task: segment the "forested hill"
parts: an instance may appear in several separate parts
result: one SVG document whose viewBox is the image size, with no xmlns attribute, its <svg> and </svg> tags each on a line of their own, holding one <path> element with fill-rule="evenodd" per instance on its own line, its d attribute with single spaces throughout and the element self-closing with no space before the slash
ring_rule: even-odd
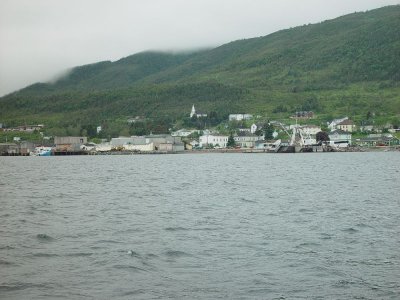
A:
<svg viewBox="0 0 400 300">
<path fill-rule="evenodd" d="M 262 37 L 235 41 L 213 49 L 177 54 L 150 52 L 139 53 L 113 62 L 107 61 L 75 68 L 67 75 L 54 83 L 38 83 L 4 97 L 0 98 L 0 123 L 37 122 L 52 124 L 66 124 L 70 122 L 95 122 L 106 119 L 115 119 L 135 115 L 158 116 L 178 116 L 188 113 L 193 103 L 203 111 L 215 111 L 220 114 L 244 111 L 251 113 L 284 115 L 299 109 L 311 109 L 322 115 L 361 115 L 371 111 L 382 114 L 400 115 L 400 5 L 351 14 L 317 24 L 306 25 L 284 30 Z"/>
</svg>

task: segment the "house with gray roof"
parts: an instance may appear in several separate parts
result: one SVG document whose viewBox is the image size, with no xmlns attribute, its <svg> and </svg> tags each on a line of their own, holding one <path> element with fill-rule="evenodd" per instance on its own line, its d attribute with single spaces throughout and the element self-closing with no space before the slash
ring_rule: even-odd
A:
<svg viewBox="0 0 400 300">
<path fill-rule="evenodd" d="M 352 144 L 352 135 L 350 132 L 346 132 L 342 130 L 337 129 L 329 133 L 330 144 L 334 146 L 342 147 L 346 147 Z"/>
</svg>

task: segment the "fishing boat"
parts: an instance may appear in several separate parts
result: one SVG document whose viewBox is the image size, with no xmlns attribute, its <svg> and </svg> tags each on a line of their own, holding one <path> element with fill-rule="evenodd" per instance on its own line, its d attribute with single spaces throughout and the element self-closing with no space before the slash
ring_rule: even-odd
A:
<svg viewBox="0 0 400 300">
<path fill-rule="evenodd" d="M 283 124 L 275 121 L 275 124 L 280 126 L 285 131 L 287 135 L 291 137 L 290 141 L 286 142 L 281 142 L 276 151 L 278 153 L 289 153 L 312 152 L 314 151 L 314 146 L 317 146 L 315 139 L 311 138 L 310 134 L 302 130 L 300 126 L 297 125 L 297 118 L 296 121 L 296 125 L 292 129 L 292 135 L 288 132 Z"/>
<path fill-rule="evenodd" d="M 51 156 L 52 154 L 52 147 L 38 146 L 40 147 L 36 147 L 34 152 L 31 153 L 32 156 Z"/>
</svg>

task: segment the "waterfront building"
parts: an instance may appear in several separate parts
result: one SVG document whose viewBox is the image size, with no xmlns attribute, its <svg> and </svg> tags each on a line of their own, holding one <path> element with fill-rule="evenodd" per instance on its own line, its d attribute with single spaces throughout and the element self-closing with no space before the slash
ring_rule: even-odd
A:
<svg viewBox="0 0 400 300">
<path fill-rule="evenodd" d="M 339 147 L 346 147 L 352 144 L 352 135 L 351 133 L 340 130 L 336 130 L 329 133 L 330 144 L 333 145 L 335 145 Z"/>
<path fill-rule="evenodd" d="M 226 135 L 220 135 L 209 134 L 201 136 L 200 135 L 200 139 L 199 143 L 200 147 L 204 148 L 211 147 L 215 147 L 226 148 L 226 147 L 228 140 L 229 137 Z"/>
<path fill-rule="evenodd" d="M 87 137 L 76 137 L 68 136 L 66 137 L 56 137 L 54 138 L 55 150 L 57 152 L 77 152 L 81 151 L 81 146 L 87 143 Z"/>
<path fill-rule="evenodd" d="M 240 146 L 242 148 L 254 148 L 256 142 L 263 139 L 262 137 L 256 135 L 251 133 L 252 132 L 239 132 L 234 138 L 236 145 Z"/>
<path fill-rule="evenodd" d="M 356 143 L 361 146 L 367 146 L 371 147 L 382 146 L 390 146 L 399 145 L 399 139 L 395 137 L 391 134 L 370 134 L 366 137 L 362 138 L 356 140 Z"/>
<path fill-rule="evenodd" d="M 121 147 L 125 145 L 131 144 L 135 144 L 134 139 L 133 137 L 120 137 L 116 138 L 112 138 L 110 142 L 111 147 Z"/>
<path fill-rule="evenodd" d="M 19 146 L 20 150 L 20 153 L 23 155 L 28 155 L 33 152 L 34 152 L 37 145 L 37 144 L 34 143 L 29 141 L 22 141 Z"/>
<path fill-rule="evenodd" d="M 150 143 L 146 144 L 127 144 L 123 146 L 124 151 L 125 150 L 132 151 L 149 152 L 153 151 L 155 150 L 154 143 Z"/>
<path fill-rule="evenodd" d="M 0 143 L 0 155 L 15 155 L 19 153 L 19 148 L 17 144 L 13 143 Z"/>
<path fill-rule="evenodd" d="M 169 135 L 160 134 L 160 135 L 137 136 L 127 137 L 120 137 L 111 139 L 110 143 L 112 148 L 119 148 L 121 149 L 135 151 L 135 150 L 144 152 L 147 151 L 171 151 L 175 152 L 184 150 L 184 145 L 180 137 L 176 137 Z"/>
</svg>

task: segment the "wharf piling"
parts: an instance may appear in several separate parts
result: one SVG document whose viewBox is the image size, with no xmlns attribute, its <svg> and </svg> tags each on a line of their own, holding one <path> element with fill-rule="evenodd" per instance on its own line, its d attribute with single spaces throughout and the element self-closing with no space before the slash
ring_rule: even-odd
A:
<svg viewBox="0 0 400 300">
<path fill-rule="evenodd" d="M 90 152 L 82 151 L 55 151 L 51 154 L 57 156 L 63 156 L 80 155 L 90 155 Z"/>
</svg>

